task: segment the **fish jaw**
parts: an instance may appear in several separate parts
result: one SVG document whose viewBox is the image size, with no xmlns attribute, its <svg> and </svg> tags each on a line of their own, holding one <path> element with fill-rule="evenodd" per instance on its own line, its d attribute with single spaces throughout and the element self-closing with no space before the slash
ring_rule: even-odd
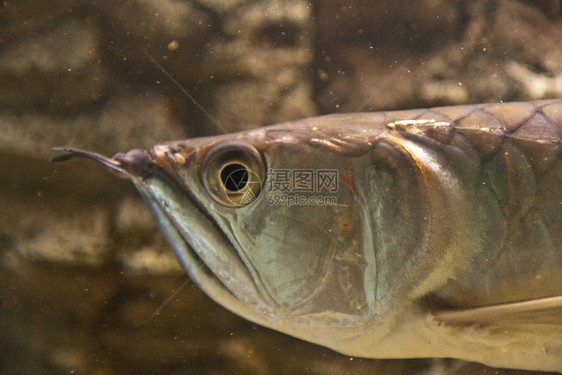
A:
<svg viewBox="0 0 562 375">
<path fill-rule="evenodd" d="M 159 176 L 146 179 L 133 179 L 134 184 L 147 204 L 160 229 L 181 265 L 191 278 L 208 296 L 234 313 L 246 317 L 256 323 L 279 330 L 279 328 L 271 323 L 279 319 L 274 311 L 261 298 L 254 282 L 250 280 L 248 274 L 240 263 L 228 240 L 213 229 L 214 225 L 204 213 L 185 195 L 184 191 L 169 178 Z M 202 237 L 201 233 L 207 234 Z"/>
</svg>

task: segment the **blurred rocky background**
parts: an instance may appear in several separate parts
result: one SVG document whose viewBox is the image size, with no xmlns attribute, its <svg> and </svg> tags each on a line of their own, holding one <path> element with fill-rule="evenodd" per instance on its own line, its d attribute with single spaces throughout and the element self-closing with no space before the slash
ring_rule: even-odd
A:
<svg viewBox="0 0 562 375">
<path fill-rule="evenodd" d="M 0 3 L 0 374 L 426 374 L 522 374 L 527 372 L 497 369 L 455 360 L 373 360 L 350 358 L 246 322 L 213 303 L 189 281 L 175 261 L 131 184 L 84 160 L 52 165 L 53 146 L 77 146 L 110 155 L 133 148 L 145 148 L 158 141 L 235 131 L 323 113 L 395 109 L 492 101 L 507 101 L 562 97 L 562 31 L 561 0 L 482 0 L 401 0 L 397 1 L 335 0 L 130 0 L 126 1 L 78 0 L 19 0 Z M 188 96 L 194 97 L 204 112 Z"/>
</svg>

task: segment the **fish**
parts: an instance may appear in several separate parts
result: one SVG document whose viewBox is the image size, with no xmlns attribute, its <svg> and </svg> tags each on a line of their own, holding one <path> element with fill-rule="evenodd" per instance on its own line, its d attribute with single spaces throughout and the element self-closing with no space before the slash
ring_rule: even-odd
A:
<svg viewBox="0 0 562 375">
<path fill-rule="evenodd" d="M 179 262 L 193 281 L 218 304 L 253 322 L 356 358 L 457 358 L 498 367 L 562 372 L 562 99 L 540 101 L 470 105 L 383 112 L 336 114 L 313 117 L 236 133 L 160 143 L 147 150 L 136 149 L 110 157 L 65 146 L 54 150 L 66 152 L 53 160 L 60 161 L 79 156 L 93 159 L 134 183 Z"/>
</svg>

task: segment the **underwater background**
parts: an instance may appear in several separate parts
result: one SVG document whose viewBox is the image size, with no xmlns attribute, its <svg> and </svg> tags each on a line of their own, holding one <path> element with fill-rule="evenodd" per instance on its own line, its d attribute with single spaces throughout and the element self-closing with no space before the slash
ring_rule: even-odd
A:
<svg viewBox="0 0 562 375">
<path fill-rule="evenodd" d="M 9 374 L 389 374 L 532 374 L 526 371 L 494 369 L 478 364 L 445 359 L 383 360 L 351 358 L 247 322 L 214 303 L 186 278 L 130 182 L 115 177 L 90 161 L 76 160 L 62 164 L 51 164 L 55 146 L 71 146 L 110 155 L 134 148 L 148 148 L 155 142 L 236 131 L 325 113 L 387 110 L 487 102 L 529 100 L 562 97 L 562 1 L 485 0 L 313 1 L 291 0 L 132 0 L 119 2 L 82 0 L 19 0 L 0 3 L 0 374 Z"/>
</svg>

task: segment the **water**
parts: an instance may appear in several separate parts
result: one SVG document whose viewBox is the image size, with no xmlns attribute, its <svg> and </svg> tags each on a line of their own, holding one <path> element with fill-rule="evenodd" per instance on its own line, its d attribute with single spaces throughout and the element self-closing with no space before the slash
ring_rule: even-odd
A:
<svg viewBox="0 0 562 375">
<path fill-rule="evenodd" d="M 562 97 L 557 81 L 562 77 L 560 2 L 481 1 L 462 3 L 434 1 L 278 1 L 206 0 L 202 1 L 135 1 L 127 3 L 55 2 L 4 2 L 0 19 L 0 154 L 1 259 L 0 266 L 0 373 L 7 374 L 81 373 L 86 374 L 199 373 L 322 374 L 485 373 L 496 371 L 477 364 L 439 360 L 371 360 L 351 358 L 254 325 L 223 310 L 190 283 L 174 294 L 186 279 L 129 182 L 117 179 L 91 163 L 78 160 L 61 165 L 50 164 L 51 147 L 68 145 L 110 154 L 134 148 L 145 148 L 158 141 L 235 131 L 323 113 L 411 108 L 437 105 Z M 502 374 L 516 374 L 522 371 L 496 370 Z M 179 89 L 163 69 L 184 88 Z M 183 90 L 196 99 L 196 105 Z"/>
</svg>

